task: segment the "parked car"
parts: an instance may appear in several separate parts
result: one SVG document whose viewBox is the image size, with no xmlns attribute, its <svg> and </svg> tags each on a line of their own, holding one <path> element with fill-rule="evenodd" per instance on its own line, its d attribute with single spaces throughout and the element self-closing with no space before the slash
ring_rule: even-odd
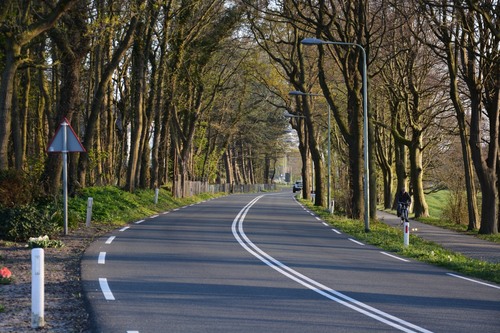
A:
<svg viewBox="0 0 500 333">
<path fill-rule="evenodd" d="M 293 193 L 297 192 L 302 190 L 303 186 L 303 185 L 302 181 L 298 181 L 294 183 L 293 188 Z"/>
</svg>

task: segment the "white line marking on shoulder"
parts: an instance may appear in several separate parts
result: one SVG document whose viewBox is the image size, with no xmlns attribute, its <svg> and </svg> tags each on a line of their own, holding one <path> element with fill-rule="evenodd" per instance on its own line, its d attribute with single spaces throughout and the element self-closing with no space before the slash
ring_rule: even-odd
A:
<svg viewBox="0 0 500 333">
<path fill-rule="evenodd" d="M 350 238 L 348 238 L 349 240 L 359 245 L 365 246 L 363 245 L 366 245 L 354 239 Z"/>
<path fill-rule="evenodd" d="M 499 289 L 500 289 L 500 286 L 497 286 L 492 284 L 486 283 L 476 280 L 468 278 L 451 273 L 445 273 L 450 276 L 451 276 L 465 280 L 479 284 L 494 288 Z"/>
<path fill-rule="evenodd" d="M 105 262 L 106 252 L 100 252 L 98 258 L 98 264 L 105 264 Z"/>
<path fill-rule="evenodd" d="M 106 244 L 111 244 L 116 237 L 117 236 L 110 236 L 105 243 Z"/>
<path fill-rule="evenodd" d="M 405 262 L 410 262 L 409 260 L 405 259 L 402 258 L 388 253 L 386 252 L 381 251 L 380 253 L 381 253 L 392 258 Z"/>
<path fill-rule="evenodd" d="M 115 300 L 115 299 L 110 289 L 106 278 L 99 278 L 99 283 L 104 296 L 106 300 Z"/>
</svg>

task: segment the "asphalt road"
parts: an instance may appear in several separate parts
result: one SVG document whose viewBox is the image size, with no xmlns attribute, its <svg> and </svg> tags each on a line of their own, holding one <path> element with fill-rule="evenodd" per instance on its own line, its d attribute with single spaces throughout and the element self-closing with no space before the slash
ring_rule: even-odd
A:
<svg viewBox="0 0 500 333">
<path fill-rule="evenodd" d="M 82 279 L 94 326 L 93 332 L 388 332 L 500 332 L 500 286 L 475 280 L 464 279 L 446 270 L 392 255 L 374 247 L 360 243 L 328 226 L 297 203 L 289 192 L 276 194 L 233 195 L 190 206 L 139 221 L 98 240 L 87 249 L 82 262 Z"/>
</svg>

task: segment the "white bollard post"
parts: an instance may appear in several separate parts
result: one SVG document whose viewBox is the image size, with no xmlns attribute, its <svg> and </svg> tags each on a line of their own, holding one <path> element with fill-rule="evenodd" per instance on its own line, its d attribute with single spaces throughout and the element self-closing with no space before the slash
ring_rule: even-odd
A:
<svg viewBox="0 0 500 333">
<path fill-rule="evenodd" d="M 32 316 L 31 320 L 32 328 L 37 328 L 45 326 L 44 313 L 44 250 L 41 248 L 32 249 L 32 286 L 31 290 L 32 296 Z"/>
<path fill-rule="evenodd" d="M 404 246 L 407 247 L 409 246 L 409 242 L 410 228 L 409 222 L 404 222 Z"/>
<path fill-rule="evenodd" d="M 93 198 L 91 197 L 88 198 L 87 208 L 86 225 L 86 227 L 90 227 L 91 223 L 92 211 L 93 202 Z"/>
<path fill-rule="evenodd" d="M 154 203 L 157 204 L 158 202 L 159 189 L 157 187 L 155 190 L 155 194 Z"/>
</svg>

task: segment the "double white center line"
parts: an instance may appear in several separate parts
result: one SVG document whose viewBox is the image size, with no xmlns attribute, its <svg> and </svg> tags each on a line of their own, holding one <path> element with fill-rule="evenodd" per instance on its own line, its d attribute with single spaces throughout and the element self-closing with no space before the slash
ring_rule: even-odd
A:
<svg viewBox="0 0 500 333">
<path fill-rule="evenodd" d="M 274 258 L 255 245 L 246 235 L 243 229 L 243 222 L 249 210 L 262 196 L 258 196 L 245 206 L 238 214 L 234 220 L 232 226 L 232 232 L 235 238 L 243 248 L 267 265 L 285 276 L 327 298 L 383 323 L 405 332 L 417 332 L 432 333 L 430 331 L 408 322 L 365 304 L 326 286 L 292 269 Z"/>
</svg>

